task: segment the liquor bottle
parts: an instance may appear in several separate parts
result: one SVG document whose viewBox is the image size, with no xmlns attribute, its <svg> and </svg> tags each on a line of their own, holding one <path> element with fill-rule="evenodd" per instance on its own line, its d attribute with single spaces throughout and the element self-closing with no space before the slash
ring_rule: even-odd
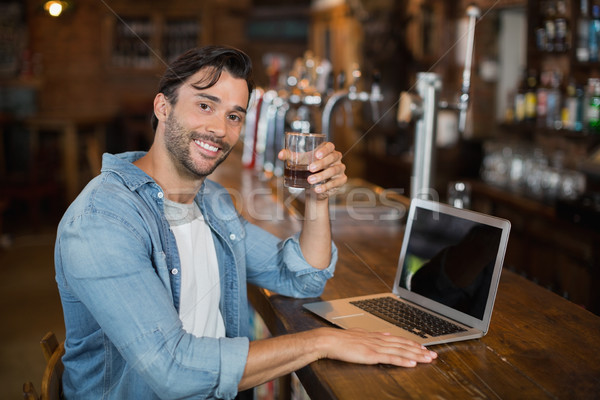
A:
<svg viewBox="0 0 600 400">
<path fill-rule="evenodd" d="M 536 49 L 539 51 L 545 51 L 546 49 L 546 32 L 545 28 L 541 27 L 537 28 L 535 33 L 536 35 Z M 586 48 L 587 46 L 587 41 L 586 43 Z"/>
<path fill-rule="evenodd" d="M 540 83 L 538 86 L 536 95 L 537 99 L 537 103 L 536 114 L 537 120 L 536 125 L 540 128 L 545 128 L 546 126 L 547 106 L 548 108 L 547 98 L 549 86 L 549 71 L 543 71 L 540 75 Z"/>
<path fill-rule="evenodd" d="M 564 0 L 560 0 L 556 2 L 555 30 L 555 40 L 554 51 L 559 52 L 564 52 L 568 50 L 569 46 L 569 29 L 568 20 L 566 14 L 566 5 Z"/>
<path fill-rule="evenodd" d="M 584 110 L 585 92 L 584 88 L 580 85 L 576 85 L 577 108 L 577 113 L 575 119 L 575 123 L 574 130 L 578 132 L 582 131 L 584 126 L 585 118 Z"/>
<path fill-rule="evenodd" d="M 577 96 L 577 91 L 576 84 L 573 78 L 571 78 L 567 87 L 566 91 L 566 95 L 562 111 L 562 120 L 563 128 L 569 130 L 575 130 L 578 113 L 579 100 Z"/>
<path fill-rule="evenodd" d="M 546 51 L 551 52 L 555 51 L 556 31 L 555 16 L 556 18 L 556 10 L 554 4 L 549 1 L 545 8 L 544 25 L 546 36 Z"/>
<path fill-rule="evenodd" d="M 580 0 L 580 12 L 579 17 L 577 21 L 577 32 L 576 53 L 576 57 L 577 61 L 581 62 L 585 62 L 589 61 L 589 50 L 588 46 L 589 40 L 589 25 L 588 0 Z"/>
<path fill-rule="evenodd" d="M 600 79 L 594 78 L 589 78 L 588 83 L 589 99 L 587 116 L 588 118 L 588 125 L 590 132 L 595 133 L 600 133 Z"/>
<path fill-rule="evenodd" d="M 552 71 L 550 74 L 549 88 L 547 94 L 547 104 L 546 127 L 553 129 L 559 129 L 562 127 L 561 112 L 562 105 L 561 100 L 561 90 L 560 92 L 561 76 L 559 71 Z"/>
<path fill-rule="evenodd" d="M 588 47 L 589 49 L 589 61 L 594 62 L 598 61 L 600 26 L 600 5 L 593 5 L 592 10 L 592 19 L 589 25 Z"/>
<path fill-rule="evenodd" d="M 588 132 L 589 128 L 589 105 L 590 101 L 589 78 L 587 82 L 581 88 L 582 90 L 581 95 L 581 99 L 582 105 L 581 109 L 582 131 Z"/>
<path fill-rule="evenodd" d="M 515 113 L 515 95 L 512 91 L 507 94 L 507 102 L 506 109 L 504 115 L 504 122 L 507 124 L 512 124 L 516 122 Z"/>
<path fill-rule="evenodd" d="M 536 91 L 537 87 L 537 79 L 535 70 L 530 70 L 528 74 L 526 84 L 525 99 L 525 103 L 524 118 L 526 122 L 535 122 L 536 118 L 537 95 Z"/>
<path fill-rule="evenodd" d="M 525 72 L 523 72 L 523 77 L 516 93 L 514 103 L 515 109 L 514 116 L 515 122 L 520 123 L 525 121 L 525 94 L 527 90 L 527 77 Z"/>
</svg>

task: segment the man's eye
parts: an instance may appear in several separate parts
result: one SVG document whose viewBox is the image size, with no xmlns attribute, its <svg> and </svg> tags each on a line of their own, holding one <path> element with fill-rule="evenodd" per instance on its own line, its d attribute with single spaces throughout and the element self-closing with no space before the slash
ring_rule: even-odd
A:
<svg viewBox="0 0 600 400">
<path fill-rule="evenodd" d="M 204 110 L 210 110 L 210 106 L 208 104 L 204 103 L 200 103 L 199 107 Z"/>
<path fill-rule="evenodd" d="M 238 122 L 242 120 L 242 118 L 240 116 L 236 115 L 231 115 L 230 114 L 229 119 L 235 122 Z"/>
</svg>

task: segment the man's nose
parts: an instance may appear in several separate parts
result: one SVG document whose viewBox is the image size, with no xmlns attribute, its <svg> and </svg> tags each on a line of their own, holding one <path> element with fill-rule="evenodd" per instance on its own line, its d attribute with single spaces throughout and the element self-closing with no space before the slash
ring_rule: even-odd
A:
<svg viewBox="0 0 600 400">
<path fill-rule="evenodd" d="M 226 130 L 226 116 L 215 114 L 209 119 L 209 123 L 206 129 L 211 133 L 217 136 L 221 137 L 225 136 Z"/>
</svg>

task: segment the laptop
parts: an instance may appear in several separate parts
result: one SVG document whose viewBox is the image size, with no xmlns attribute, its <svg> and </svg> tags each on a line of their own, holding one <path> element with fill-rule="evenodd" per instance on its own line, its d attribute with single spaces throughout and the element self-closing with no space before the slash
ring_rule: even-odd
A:
<svg viewBox="0 0 600 400">
<path fill-rule="evenodd" d="M 425 345 L 439 344 L 483 337 L 488 331 L 510 231 L 510 222 L 504 219 L 423 199 L 412 199 L 409 211 L 395 279 L 392 292 L 305 304 L 306 309 L 342 328 L 360 328 L 370 331 L 386 332 L 411 339 Z"/>
</svg>

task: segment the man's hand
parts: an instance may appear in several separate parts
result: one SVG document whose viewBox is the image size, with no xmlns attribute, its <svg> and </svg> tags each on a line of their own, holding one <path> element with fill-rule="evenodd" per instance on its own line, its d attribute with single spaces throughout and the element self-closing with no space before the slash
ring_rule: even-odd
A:
<svg viewBox="0 0 600 400">
<path fill-rule="evenodd" d="M 413 341 L 392 335 L 388 333 L 375 333 L 357 329 L 346 330 L 331 328 L 322 328 L 315 331 L 321 338 L 318 342 L 322 347 L 322 357 L 360 364 L 387 364 L 405 367 L 413 367 L 420 363 L 428 363 L 438 357 L 436 353 Z"/>
<path fill-rule="evenodd" d="M 346 183 L 347 179 L 345 172 L 346 166 L 341 162 L 342 156 L 340 152 L 335 150 L 334 144 L 330 142 L 325 142 L 317 150 L 315 154 L 316 160 L 309 165 L 309 169 L 313 174 L 309 176 L 308 181 L 310 184 L 317 185 L 312 190 L 316 195 L 316 200 L 326 200 L 329 196 L 333 194 L 342 186 Z M 289 158 L 289 150 L 283 149 L 278 154 L 279 159 L 285 161 Z"/>
<path fill-rule="evenodd" d="M 347 330 L 334 328 L 318 328 L 318 329 L 251 342 L 245 370 L 239 386 L 240 390 L 246 389 L 295 371 L 317 360 L 326 358 L 361 364 L 386 364 L 404 367 L 414 367 L 419 363 L 429 363 L 438 357 L 436 353 L 415 342 L 385 333 L 373 333 L 356 329 Z"/>
</svg>

